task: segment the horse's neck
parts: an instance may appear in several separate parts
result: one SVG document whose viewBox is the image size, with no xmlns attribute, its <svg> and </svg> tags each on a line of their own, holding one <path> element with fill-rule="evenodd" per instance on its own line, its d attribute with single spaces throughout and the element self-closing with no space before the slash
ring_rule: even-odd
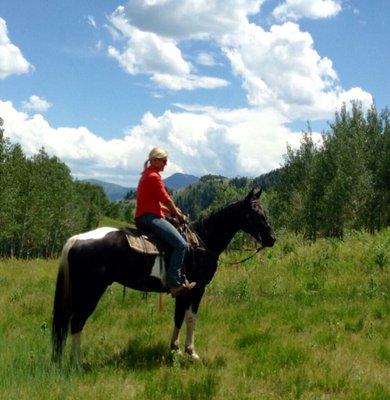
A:
<svg viewBox="0 0 390 400">
<path fill-rule="evenodd" d="M 213 213 L 209 216 L 198 222 L 194 226 L 195 229 L 208 249 L 219 255 L 228 245 L 236 233 L 239 229 L 239 209 L 240 211 L 239 203 L 235 203 Z"/>
</svg>

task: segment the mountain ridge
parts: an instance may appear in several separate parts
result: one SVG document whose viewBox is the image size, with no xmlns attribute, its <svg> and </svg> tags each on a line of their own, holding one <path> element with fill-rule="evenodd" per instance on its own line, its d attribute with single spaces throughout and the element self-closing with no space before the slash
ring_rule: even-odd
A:
<svg viewBox="0 0 390 400">
<path fill-rule="evenodd" d="M 102 187 L 110 201 L 118 201 L 123 199 L 129 191 L 135 191 L 137 187 L 127 187 L 119 185 L 114 183 L 103 181 L 96 179 L 92 178 L 82 180 L 82 182 L 90 183 L 91 184 Z M 200 179 L 193 175 L 178 173 L 176 173 L 163 180 L 165 184 L 168 189 L 175 190 L 184 188 L 189 185 L 198 181 Z"/>
</svg>

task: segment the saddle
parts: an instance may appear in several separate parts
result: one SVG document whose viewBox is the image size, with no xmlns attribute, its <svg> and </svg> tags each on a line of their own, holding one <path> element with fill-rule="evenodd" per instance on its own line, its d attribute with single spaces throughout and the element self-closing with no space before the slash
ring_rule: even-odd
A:
<svg viewBox="0 0 390 400">
<path fill-rule="evenodd" d="M 126 228 L 126 237 L 129 244 L 130 248 L 137 252 L 152 255 L 157 255 L 167 250 L 167 245 L 160 240 L 157 236 L 152 233 L 143 231 L 143 230 L 131 228 Z M 172 218 L 168 219 L 177 229 L 186 241 L 191 249 L 203 249 L 202 242 L 198 235 L 191 228 L 186 222 L 181 224 L 176 220 Z"/>
</svg>

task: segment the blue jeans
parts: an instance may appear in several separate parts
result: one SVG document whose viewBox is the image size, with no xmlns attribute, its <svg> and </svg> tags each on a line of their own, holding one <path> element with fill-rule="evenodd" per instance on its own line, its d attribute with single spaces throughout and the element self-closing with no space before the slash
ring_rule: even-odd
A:
<svg viewBox="0 0 390 400">
<path fill-rule="evenodd" d="M 181 270 L 186 252 L 188 248 L 188 244 L 173 225 L 163 218 L 160 218 L 152 214 L 145 214 L 139 217 L 138 216 L 136 224 L 154 233 L 165 242 L 172 247 L 172 252 L 167 270 L 167 286 L 170 288 L 181 286 Z"/>
</svg>

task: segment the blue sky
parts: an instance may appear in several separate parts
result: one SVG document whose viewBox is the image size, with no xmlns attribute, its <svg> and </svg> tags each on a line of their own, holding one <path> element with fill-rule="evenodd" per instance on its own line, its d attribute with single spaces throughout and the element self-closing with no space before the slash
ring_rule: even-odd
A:
<svg viewBox="0 0 390 400">
<path fill-rule="evenodd" d="M 27 154 L 32 155 L 43 145 L 50 154 L 55 154 L 69 165 L 75 177 L 101 179 L 129 186 L 135 185 L 149 149 L 158 145 L 168 149 L 170 160 L 166 174 L 181 172 L 194 174 L 217 173 L 229 176 L 257 176 L 279 166 L 287 143 L 297 146 L 307 120 L 320 133 L 342 102 L 357 98 L 368 108 L 373 97 L 379 110 L 388 105 L 389 81 L 386 68 L 389 64 L 389 32 L 390 2 L 383 0 L 364 1 L 352 0 L 184 0 L 81 1 L 8 1 L 0 0 L 0 115 L 5 121 L 6 135 L 21 144 Z"/>
</svg>

